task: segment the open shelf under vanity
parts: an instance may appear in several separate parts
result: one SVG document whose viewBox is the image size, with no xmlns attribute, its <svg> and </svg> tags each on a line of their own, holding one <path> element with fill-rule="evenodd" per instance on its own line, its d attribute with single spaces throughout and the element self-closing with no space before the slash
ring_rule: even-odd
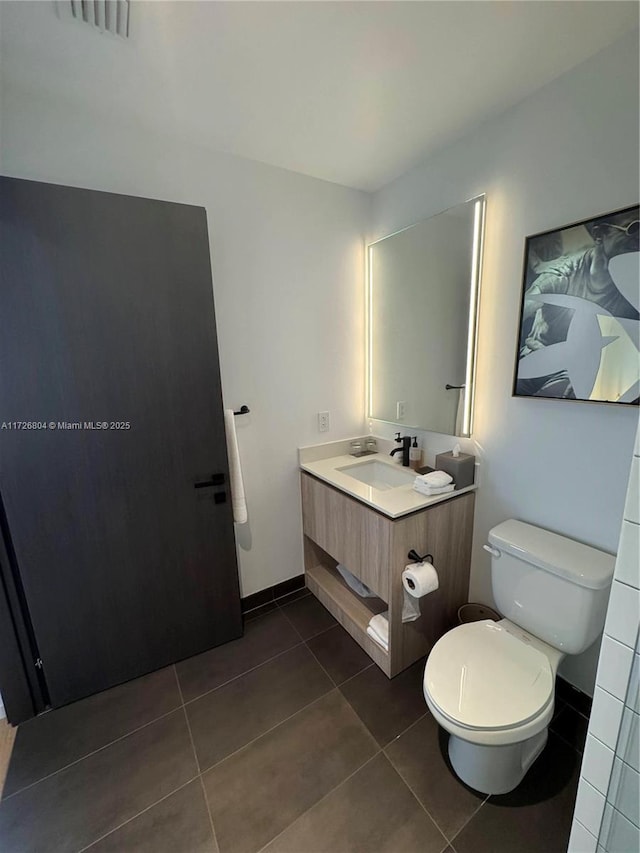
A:
<svg viewBox="0 0 640 853">
<path fill-rule="evenodd" d="M 388 604 L 379 598 L 362 598 L 349 588 L 335 567 L 337 562 L 305 535 L 305 567 L 307 586 L 336 619 L 367 652 L 372 659 L 386 672 L 389 668 L 389 654 L 367 634 L 367 626 L 374 615 L 388 610 Z"/>
</svg>

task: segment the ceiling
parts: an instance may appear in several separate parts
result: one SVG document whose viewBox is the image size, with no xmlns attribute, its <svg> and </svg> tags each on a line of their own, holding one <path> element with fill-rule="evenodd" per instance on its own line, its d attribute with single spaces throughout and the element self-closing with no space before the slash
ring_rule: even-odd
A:
<svg viewBox="0 0 640 853">
<path fill-rule="evenodd" d="M 638 3 L 593 0 L 494 2 L 476 0 L 349 2 L 132 2 L 129 40 L 123 41 L 72 19 L 63 0 L 36 2 L 0 2 L 2 76 L 25 89 L 44 91 L 114 120 L 141 123 L 156 132 L 169 133 L 203 145 L 367 191 L 375 190 L 440 148 L 518 101 L 638 26 Z"/>
</svg>

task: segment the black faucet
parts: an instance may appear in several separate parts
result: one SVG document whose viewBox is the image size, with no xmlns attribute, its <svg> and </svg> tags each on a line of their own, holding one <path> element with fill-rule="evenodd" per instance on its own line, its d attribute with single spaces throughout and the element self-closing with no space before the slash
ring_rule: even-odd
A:
<svg viewBox="0 0 640 853">
<path fill-rule="evenodd" d="M 389 453 L 393 457 L 397 452 L 402 452 L 402 464 L 404 467 L 408 467 L 410 463 L 410 456 L 411 436 L 405 436 L 401 437 L 400 432 L 397 432 L 395 440 L 398 443 L 402 443 L 402 446 L 396 448 Z"/>
</svg>

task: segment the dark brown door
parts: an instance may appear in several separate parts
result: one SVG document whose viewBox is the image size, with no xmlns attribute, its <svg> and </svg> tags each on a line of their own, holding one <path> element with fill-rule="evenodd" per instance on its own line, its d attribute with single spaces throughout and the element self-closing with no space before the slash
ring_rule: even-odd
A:
<svg viewBox="0 0 640 853">
<path fill-rule="evenodd" d="M 52 705 L 56 707 L 239 636 L 242 629 L 219 372 L 206 216 L 203 208 L 4 178 L 0 180 L 0 489 L 15 558 Z"/>
</svg>

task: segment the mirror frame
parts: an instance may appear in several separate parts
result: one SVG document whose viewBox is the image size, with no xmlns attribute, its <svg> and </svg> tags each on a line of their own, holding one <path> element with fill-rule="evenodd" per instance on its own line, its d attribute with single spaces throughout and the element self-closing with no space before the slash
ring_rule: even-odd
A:
<svg viewBox="0 0 640 853">
<path fill-rule="evenodd" d="M 473 431 L 479 311 L 483 260 L 486 211 L 486 194 L 482 193 L 467 200 L 461 204 L 474 204 L 474 214 L 468 324 L 466 369 L 465 374 L 465 396 L 461 437 L 470 437 Z M 366 261 L 366 405 L 366 419 L 399 425 L 407 428 L 430 431 L 427 427 L 378 418 L 372 413 L 373 405 L 373 280 L 372 248 L 378 243 L 428 221 L 433 217 L 428 217 L 367 244 Z M 451 207 L 432 215 L 436 216 L 453 209 Z"/>
</svg>

